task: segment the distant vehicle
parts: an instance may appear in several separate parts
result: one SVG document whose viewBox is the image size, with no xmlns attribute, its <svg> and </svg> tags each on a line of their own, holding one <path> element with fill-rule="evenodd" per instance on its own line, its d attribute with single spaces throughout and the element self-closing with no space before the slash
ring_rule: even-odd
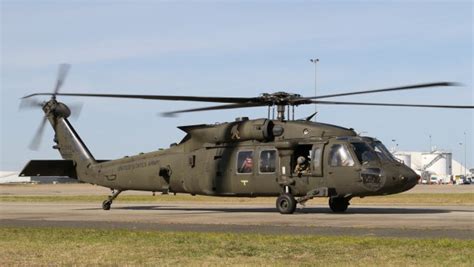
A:
<svg viewBox="0 0 474 267">
<path fill-rule="evenodd" d="M 430 184 L 437 184 L 441 181 L 435 176 L 431 176 L 430 179 Z"/>
<path fill-rule="evenodd" d="M 466 179 L 467 178 L 463 175 L 456 175 L 455 178 L 455 184 L 460 185 L 465 184 L 464 182 Z"/>
</svg>

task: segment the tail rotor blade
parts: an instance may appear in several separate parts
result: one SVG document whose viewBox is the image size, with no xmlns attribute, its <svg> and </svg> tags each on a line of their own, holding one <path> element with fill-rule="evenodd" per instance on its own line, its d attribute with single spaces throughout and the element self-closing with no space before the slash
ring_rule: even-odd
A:
<svg viewBox="0 0 474 267">
<path fill-rule="evenodd" d="M 70 118 L 72 119 L 76 119 L 80 116 L 81 110 L 82 112 L 83 103 L 79 102 L 78 103 L 68 104 L 68 106 L 71 112 Z"/>
<path fill-rule="evenodd" d="M 30 149 L 35 151 L 38 150 L 42 139 L 42 137 L 47 120 L 46 116 L 45 118 L 44 116 L 43 119 L 32 140 L 29 146 Z"/>
<path fill-rule="evenodd" d="M 40 108 L 43 106 L 43 102 L 37 99 L 31 98 L 22 98 L 21 102 L 20 103 L 19 109 L 21 110 L 28 109 Z"/>
<path fill-rule="evenodd" d="M 56 85 L 53 92 L 53 96 L 58 93 L 60 89 L 63 85 L 66 77 L 71 66 L 69 65 L 71 64 L 61 64 L 59 67 L 57 80 Z"/>
</svg>

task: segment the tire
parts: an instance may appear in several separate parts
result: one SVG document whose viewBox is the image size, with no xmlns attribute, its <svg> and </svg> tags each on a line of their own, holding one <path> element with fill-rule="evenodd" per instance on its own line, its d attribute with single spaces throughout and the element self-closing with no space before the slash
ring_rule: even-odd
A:
<svg viewBox="0 0 474 267">
<path fill-rule="evenodd" d="M 295 198 L 290 194 L 286 193 L 279 196 L 276 201 L 276 206 L 278 210 L 281 214 L 293 214 L 296 209 L 296 203 L 297 205 Z"/>
<path fill-rule="evenodd" d="M 112 202 L 108 200 L 105 200 L 102 204 L 102 209 L 105 210 L 110 210 Z"/>
<path fill-rule="evenodd" d="M 345 198 L 341 197 L 332 197 L 330 198 L 329 199 L 329 206 L 332 211 L 337 213 L 341 213 L 346 211 L 349 205 L 349 200 Z"/>
</svg>

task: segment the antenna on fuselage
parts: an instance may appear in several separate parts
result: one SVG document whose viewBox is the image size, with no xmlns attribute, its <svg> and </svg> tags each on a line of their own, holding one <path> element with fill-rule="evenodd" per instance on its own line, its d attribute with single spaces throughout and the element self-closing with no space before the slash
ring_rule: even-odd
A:
<svg viewBox="0 0 474 267">
<path fill-rule="evenodd" d="M 317 111 L 315 112 L 309 116 L 304 119 L 307 121 L 311 121 L 312 118 L 316 116 L 318 112 Z"/>
</svg>

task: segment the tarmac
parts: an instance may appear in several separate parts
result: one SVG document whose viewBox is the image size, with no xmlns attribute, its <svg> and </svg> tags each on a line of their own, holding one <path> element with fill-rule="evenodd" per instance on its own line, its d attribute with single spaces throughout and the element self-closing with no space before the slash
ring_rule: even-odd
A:
<svg viewBox="0 0 474 267">
<path fill-rule="evenodd" d="M 372 205 L 351 205 L 346 213 L 340 214 L 332 213 L 326 205 L 311 205 L 297 210 L 294 215 L 280 215 L 272 204 L 258 203 L 228 203 L 224 204 L 200 202 L 147 204 L 135 203 L 114 203 L 109 211 L 102 210 L 101 203 L 41 202 L 36 203 L 26 202 L 0 202 L 0 227 L 62 227 L 110 229 L 159 230 L 168 231 L 230 232 L 239 233 L 286 234 L 321 235 L 343 235 L 393 237 L 474 239 L 474 206 L 442 206 L 392 205 L 388 206 Z M 0 186 L 0 195 L 62 195 L 99 194 L 107 195 L 108 189 L 86 185 L 61 185 L 43 186 Z M 449 189 L 471 192 L 473 187 L 468 186 Z M 135 194 L 144 194 L 142 191 Z"/>
</svg>

